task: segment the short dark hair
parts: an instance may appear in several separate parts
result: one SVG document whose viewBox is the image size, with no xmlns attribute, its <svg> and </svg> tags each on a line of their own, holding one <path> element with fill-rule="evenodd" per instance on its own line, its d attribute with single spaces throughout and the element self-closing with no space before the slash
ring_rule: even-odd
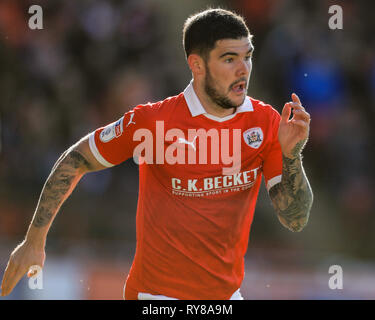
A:
<svg viewBox="0 0 375 320">
<path fill-rule="evenodd" d="M 252 37 L 243 17 L 233 12 L 219 8 L 215 9 L 208 9 L 190 16 L 185 22 L 183 30 L 183 45 L 187 59 L 190 54 L 194 53 L 198 54 L 207 60 L 210 51 L 215 47 L 216 41 L 224 39 L 239 39 L 243 37 L 248 37 L 251 39 Z"/>
</svg>

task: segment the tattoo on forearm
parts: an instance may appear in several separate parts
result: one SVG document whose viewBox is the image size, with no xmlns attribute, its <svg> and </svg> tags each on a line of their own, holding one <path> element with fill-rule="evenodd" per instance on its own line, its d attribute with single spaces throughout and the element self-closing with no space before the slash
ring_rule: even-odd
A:
<svg viewBox="0 0 375 320">
<path fill-rule="evenodd" d="M 85 167 L 89 170 L 91 169 L 90 165 L 86 159 L 77 151 L 65 152 L 58 160 L 54 166 L 43 188 L 35 214 L 32 223 L 33 226 L 38 227 L 46 226 L 52 219 L 64 201 L 72 191 L 82 176 L 82 172 L 78 169 Z"/>
<path fill-rule="evenodd" d="M 278 214 L 279 219 L 283 225 L 293 231 L 300 231 L 307 223 L 313 200 L 313 196 L 312 191 L 304 171 L 301 160 L 300 153 L 306 141 L 302 141 L 296 145 L 292 152 L 295 157 L 291 159 L 283 156 L 283 162 L 282 181 L 270 189 L 269 192 L 273 204 Z"/>
<path fill-rule="evenodd" d="M 303 140 L 299 142 L 295 145 L 295 146 L 292 151 L 292 154 L 293 158 L 299 157 L 300 156 L 303 149 L 305 145 L 307 140 Z"/>
</svg>

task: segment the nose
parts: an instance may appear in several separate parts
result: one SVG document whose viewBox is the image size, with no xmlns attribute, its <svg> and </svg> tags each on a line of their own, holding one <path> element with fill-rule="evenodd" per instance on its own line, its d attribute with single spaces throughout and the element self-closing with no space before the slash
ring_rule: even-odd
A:
<svg viewBox="0 0 375 320">
<path fill-rule="evenodd" d="M 236 76 L 241 77 L 248 76 L 251 71 L 251 60 L 247 61 L 243 60 L 244 61 L 240 61 L 237 69 Z"/>
</svg>

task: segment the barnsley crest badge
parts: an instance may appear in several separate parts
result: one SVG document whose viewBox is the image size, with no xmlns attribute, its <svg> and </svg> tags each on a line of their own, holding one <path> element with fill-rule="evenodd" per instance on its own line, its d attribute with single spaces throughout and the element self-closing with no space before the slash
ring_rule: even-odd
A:
<svg viewBox="0 0 375 320">
<path fill-rule="evenodd" d="M 247 145 L 255 149 L 260 148 L 258 147 L 262 144 L 263 138 L 263 134 L 262 129 L 258 127 L 254 127 L 245 131 L 243 134 L 244 139 Z"/>
</svg>

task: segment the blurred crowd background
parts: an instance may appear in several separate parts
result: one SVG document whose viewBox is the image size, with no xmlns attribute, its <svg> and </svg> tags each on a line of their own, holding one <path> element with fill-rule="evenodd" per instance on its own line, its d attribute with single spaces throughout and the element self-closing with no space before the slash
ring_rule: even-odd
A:
<svg viewBox="0 0 375 320">
<path fill-rule="evenodd" d="M 279 111 L 295 91 L 312 117 L 310 139 L 304 151 L 304 165 L 315 195 L 309 224 L 302 233 L 292 233 L 282 227 L 278 221 L 264 187 L 258 200 L 246 258 L 246 275 L 242 292 L 245 298 L 375 298 L 375 241 L 374 130 L 375 110 L 375 46 L 373 13 L 375 8 L 374 1 L 224 0 L 220 1 L 192 0 L 121 0 L 49 1 L 1 0 L 0 5 L 0 277 L 14 247 L 22 240 L 30 222 L 43 185 L 53 165 L 63 151 L 91 131 L 116 120 L 135 105 L 160 100 L 183 91 L 191 78 L 182 47 L 182 25 L 189 15 L 210 6 L 231 9 L 243 15 L 254 37 L 255 49 L 249 95 L 271 104 Z M 121 292 L 135 249 L 135 218 L 138 189 L 138 170 L 132 159 L 119 166 L 85 176 L 58 215 L 49 233 L 47 244 L 46 272 L 50 272 L 50 291 L 36 292 L 27 289 L 24 279 L 10 297 L 14 299 L 57 298 L 69 299 L 122 298 Z M 334 291 L 328 289 L 328 267 L 335 264 L 341 265 L 344 271 L 344 290 Z M 29 7 L 38 3 L 43 9 L 43 30 L 28 29 Z M 343 8 L 343 30 L 330 30 L 328 8 L 336 3 Z"/>
</svg>

